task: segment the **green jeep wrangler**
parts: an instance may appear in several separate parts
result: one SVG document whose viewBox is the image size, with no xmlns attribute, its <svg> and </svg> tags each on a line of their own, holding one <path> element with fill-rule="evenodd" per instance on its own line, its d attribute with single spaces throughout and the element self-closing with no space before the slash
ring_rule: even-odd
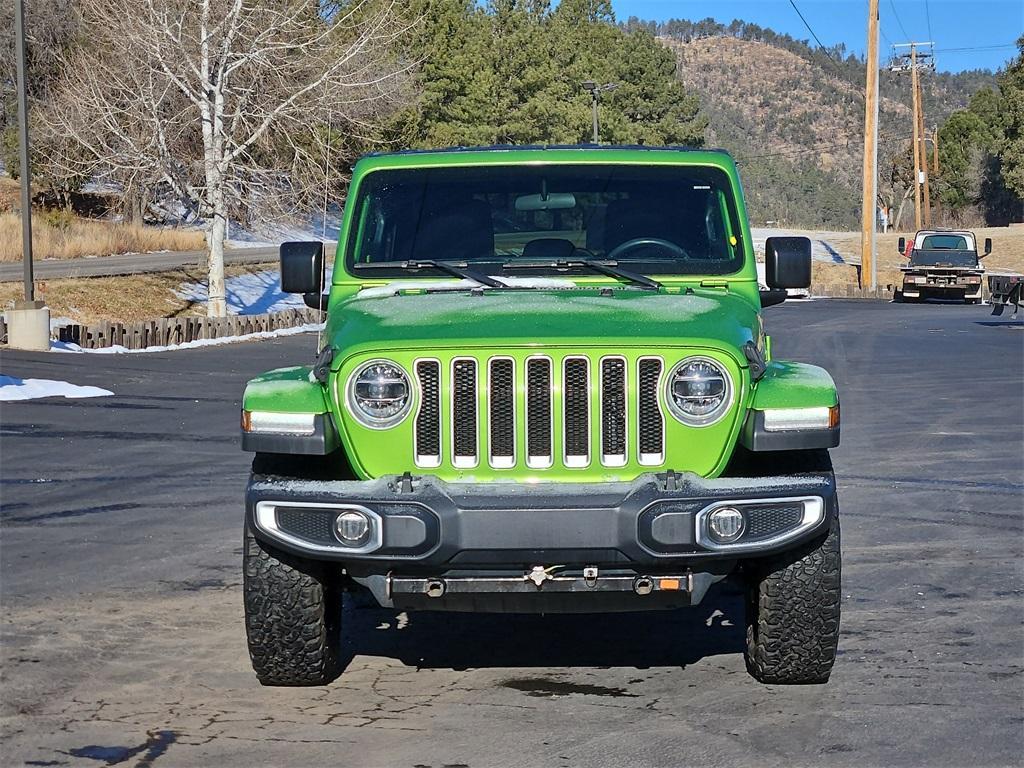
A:
<svg viewBox="0 0 1024 768">
<path fill-rule="evenodd" d="M 390 610 L 599 613 L 696 606 L 714 583 L 730 578 L 746 592 L 746 664 L 753 677 L 767 683 L 824 683 L 835 661 L 840 617 L 840 533 L 836 487 L 828 450 L 839 444 L 839 403 L 832 378 L 819 367 L 773 359 L 760 310 L 810 282 L 810 242 L 804 238 L 769 238 L 766 248 L 766 290 L 759 290 L 752 242 L 735 162 L 724 152 L 669 148 L 583 146 L 465 149 L 368 156 L 354 168 L 330 284 L 326 291 L 322 243 L 285 243 L 281 249 L 282 288 L 327 311 L 323 349 L 312 365 L 276 369 L 247 383 L 243 402 L 242 445 L 256 454 L 246 495 L 244 594 L 249 651 L 258 679 L 269 685 L 322 685 L 339 673 L 342 592 L 356 592 Z"/>
</svg>

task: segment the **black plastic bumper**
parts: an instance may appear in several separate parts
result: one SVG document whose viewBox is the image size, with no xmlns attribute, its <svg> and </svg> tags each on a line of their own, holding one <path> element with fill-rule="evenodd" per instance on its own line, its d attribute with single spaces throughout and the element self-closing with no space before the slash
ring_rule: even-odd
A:
<svg viewBox="0 0 1024 768">
<path fill-rule="evenodd" d="M 787 549 L 824 531 L 838 510 L 834 477 L 827 473 L 787 477 L 705 480 L 693 475 L 645 475 L 630 483 L 528 485 L 515 483 L 451 484 L 432 478 L 388 477 L 366 482 L 297 480 L 256 475 L 246 491 L 247 518 L 256 536 L 281 548 L 309 558 L 342 562 L 354 572 L 436 573 L 442 570 L 521 569 L 537 564 L 598 565 L 603 567 L 646 568 L 750 557 Z M 709 539 L 707 518 L 711 507 L 727 505 L 739 507 L 750 522 L 749 533 L 732 545 L 716 544 Z M 343 546 L 332 530 L 336 515 L 351 507 L 368 515 L 373 533 L 356 548 Z M 805 509 L 818 505 L 814 519 L 806 515 L 794 528 L 795 502 Z M 789 520 L 789 529 L 777 528 Z"/>
</svg>

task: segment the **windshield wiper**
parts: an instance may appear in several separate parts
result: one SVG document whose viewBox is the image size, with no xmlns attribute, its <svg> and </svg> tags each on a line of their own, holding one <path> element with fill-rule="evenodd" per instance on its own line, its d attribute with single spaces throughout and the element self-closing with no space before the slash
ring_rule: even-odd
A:
<svg viewBox="0 0 1024 768">
<path fill-rule="evenodd" d="M 562 269 L 585 268 L 598 273 L 613 277 L 650 290 L 656 290 L 662 287 L 661 283 L 647 276 L 619 267 L 617 261 L 612 261 L 592 259 L 571 259 L 537 262 L 508 262 L 502 265 L 503 269 Z"/>
<path fill-rule="evenodd" d="M 493 288 L 507 288 L 505 284 L 493 278 L 470 269 L 465 262 L 454 262 L 430 260 L 398 260 L 394 261 L 370 262 L 355 265 L 356 270 L 369 269 L 389 269 L 416 270 L 428 268 L 436 269 L 456 277 L 471 280 L 481 285 Z"/>
</svg>

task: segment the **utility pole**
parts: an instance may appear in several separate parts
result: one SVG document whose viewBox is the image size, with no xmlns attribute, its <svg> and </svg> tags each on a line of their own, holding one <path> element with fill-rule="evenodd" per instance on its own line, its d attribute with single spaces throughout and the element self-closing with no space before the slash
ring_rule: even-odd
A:
<svg viewBox="0 0 1024 768">
<path fill-rule="evenodd" d="M 896 72 L 911 71 L 913 115 L 913 139 L 915 210 L 915 225 L 917 230 L 922 229 L 922 219 L 925 227 L 930 223 L 930 190 L 927 183 L 927 155 L 923 148 L 924 136 L 924 125 L 919 71 L 926 69 L 934 70 L 933 42 L 912 42 L 892 46 L 896 48 L 909 48 L 909 53 L 896 56 L 890 64 L 890 70 Z M 919 52 L 918 47 L 930 46 L 929 52 Z M 924 209 L 922 212 L 922 184 L 924 188 Z"/>
<path fill-rule="evenodd" d="M 31 212 L 31 171 L 29 159 L 28 113 L 24 0 L 15 0 L 15 48 L 18 96 L 18 112 L 22 231 L 23 239 L 24 301 L 15 302 L 13 308 L 7 311 L 8 335 L 8 344 L 10 348 L 42 351 L 50 349 L 49 311 L 42 301 L 36 301 L 34 297 Z"/>
<path fill-rule="evenodd" d="M 928 159 L 927 155 L 926 134 L 924 126 L 923 88 L 918 77 L 918 111 L 919 131 L 921 139 L 920 144 L 920 151 L 924 190 L 923 217 L 925 228 L 929 227 L 931 223 L 930 180 Z"/>
<path fill-rule="evenodd" d="M 877 286 L 876 239 L 878 120 L 878 0 L 870 0 L 867 31 L 864 152 L 863 156 L 861 270 L 860 280 L 862 288 L 866 280 L 873 291 Z"/>
<path fill-rule="evenodd" d="M 618 83 L 607 83 L 603 85 L 599 85 L 595 82 L 589 80 L 581 83 L 582 88 L 591 94 L 592 102 L 592 140 L 595 145 L 599 143 L 599 119 L 598 106 L 600 93 L 613 90 L 618 87 Z"/>
</svg>

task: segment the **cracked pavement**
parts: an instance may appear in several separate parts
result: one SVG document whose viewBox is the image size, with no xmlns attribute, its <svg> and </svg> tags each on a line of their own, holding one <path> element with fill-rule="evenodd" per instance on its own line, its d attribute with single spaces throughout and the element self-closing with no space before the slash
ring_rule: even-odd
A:
<svg viewBox="0 0 1024 768">
<path fill-rule="evenodd" d="M 830 301 L 785 304 L 765 312 L 776 355 L 826 365 L 839 385 L 843 408 L 843 444 L 835 453 L 844 531 L 844 611 L 839 660 L 828 686 L 759 686 L 743 670 L 742 597 L 726 584 L 691 611 L 599 616 L 530 616 L 405 613 L 345 605 L 345 673 L 328 688 L 262 688 L 250 671 L 245 644 L 240 591 L 241 508 L 248 458 L 237 447 L 237 416 L 243 381 L 264 369 L 313 359 L 313 336 L 170 353 L 119 356 L 0 353 L 0 370 L 12 376 L 60 379 L 112 389 L 116 396 L 80 401 L 53 399 L 4 404 L 0 413 L 0 765 L 11 766 L 353 765 L 418 767 L 627 765 L 904 766 L 1017 766 L 1024 757 L 1024 423 L 1022 417 L 1024 326 L 989 318 L 986 307 Z"/>
</svg>

